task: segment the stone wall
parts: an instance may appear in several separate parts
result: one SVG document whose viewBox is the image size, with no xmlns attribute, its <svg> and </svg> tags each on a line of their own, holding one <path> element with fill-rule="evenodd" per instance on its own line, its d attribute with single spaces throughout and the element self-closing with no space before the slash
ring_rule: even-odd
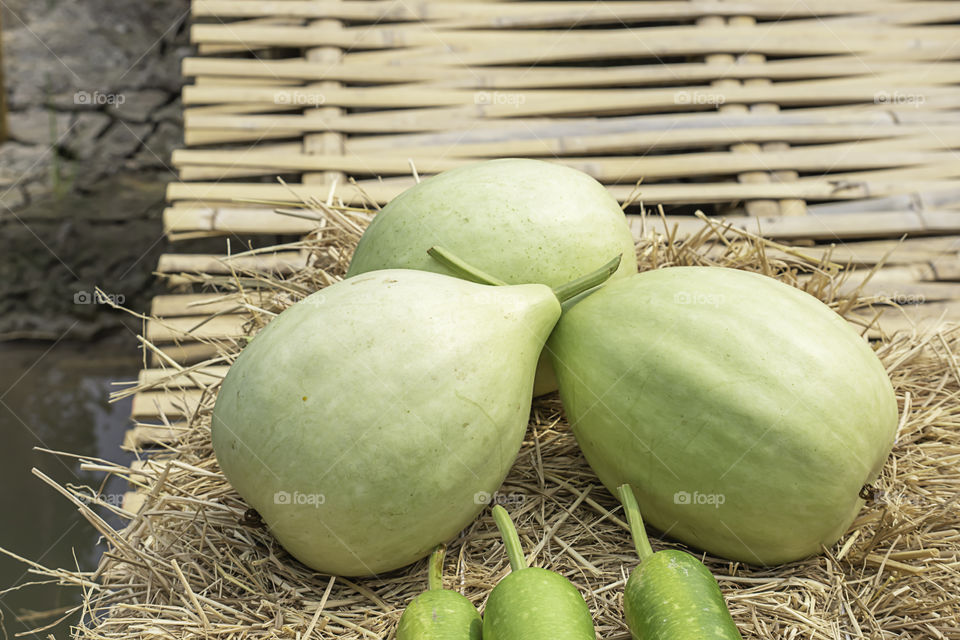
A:
<svg viewBox="0 0 960 640">
<path fill-rule="evenodd" d="M 0 146 L 0 218 L 6 209 L 16 209 L 48 196 L 89 189 L 107 176 L 122 171 L 155 170 L 160 180 L 174 178 L 167 168 L 170 152 L 182 139 L 180 107 L 180 60 L 189 53 L 187 30 L 189 0 L 3 0 L 2 8 L 5 81 L 8 100 L 10 141 Z"/>
<path fill-rule="evenodd" d="M 179 63 L 189 52 L 187 26 L 189 0 L 2 0 L 5 88 L 8 99 L 10 140 L 0 145 L 0 341 L 25 338 L 58 341 L 64 338 L 92 338 L 117 329 L 132 342 L 140 322 L 92 297 L 96 286 L 132 310 L 148 311 L 150 298 L 161 290 L 153 273 L 159 254 L 168 249 L 160 221 L 165 183 L 176 177 L 167 167 L 171 151 L 182 140 Z"/>
</svg>

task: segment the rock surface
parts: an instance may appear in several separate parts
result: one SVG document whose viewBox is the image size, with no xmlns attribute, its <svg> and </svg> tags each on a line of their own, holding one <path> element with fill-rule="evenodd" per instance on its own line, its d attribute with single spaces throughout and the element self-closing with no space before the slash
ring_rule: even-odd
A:
<svg viewBox="0 0 960 640">
<path fill-rule="evenodd" d="M 180 108 L 180 60 L 190 52 L 186 27 L 190 0 L 3 0 L 0 5 L 10 138 L 0 146 L 0 340 L 23 338 L 58 340 L 64 337 L 87 338 L 124 326 L 134 333 L 141 331 L 140 320 L 93 299 L 95 286 L 133 310 L 148 311 L 150 298 L 161 290 L 154 272 L 159 254 L 167 248 L 160 221 L 166 183 L 175 177 L 167 168 L 171 152 L 182 140 Z M 221 251 L 221 242 L 184 248 L 188 251 Z"/>
<path fill-rule="evenodd" d="M 0 206 L 23 207 L 48 195 L 62 195 L 65 191 L 90 189 L 97 182 L 121 171 L 135 171 L 162 166 L 182 139 L 161 123 L 178 123 L 181 59 L 190 52 L 186 27 L 190 0 L 83 0 L 7 0 L 1 4 L 3 32 L 5 84 L 8 99 L 11 151 L 0 146 L 0 186 L 15 184 L 16 196 L 0 196 Z M 173 179 L 172 173 L 164 171 L 165 180 Z"/>
</svg>

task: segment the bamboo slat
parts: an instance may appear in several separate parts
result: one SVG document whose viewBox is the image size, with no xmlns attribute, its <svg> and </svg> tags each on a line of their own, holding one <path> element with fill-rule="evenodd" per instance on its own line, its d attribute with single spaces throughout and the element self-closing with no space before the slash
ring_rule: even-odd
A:
<svg viewBox="0 0 960 640">
<path fill-rule="evenodd" d="M 729 217 L 721 219 L 733 227 L 785 241 L 808 239 L 832 241 L 848 238 L 868 238 L 910 235 L 953 234 L 960 233 L 960 214 L 954 212 L 928 211 L 924 212 L 892 211 L 849 214 L 815 215 L 764 218 L 748 217 Z M 682 236 L 691 233 L 702 227 L 700 221 L 688 216 L 666 216 L 667 225 L 676 226 Z M 632 220 L 633 225 L 639 224 L 634 216 Z"/>
<path fill-rule="evenodd" d="M 897 151 L 855 150 L 855 145 L 832 145 L 819 149 L 804 148 L 781 151 L 764 151 L 757 145 L 725 152 L 618 158 L 571 157 L 559 159 L 558 163 L 583 171 L 603 182 L 618 183 L 704 176 L 721 176 L 751 172 L 787 170 L 813 172 L 828 164 L 835 170 L 881 169 L 919 165 L 939 165 L 941 171 L 953 166 L 960 170 L 960 158 L 952 151 Z M 356 176 L 409 175 L 411 159 L 421 173 L 431 174 L 468 164 L 475 158 L 448 158 L 432 156 L 387 156 L 331 155 L 251 152 L 238 155 L 228 151 L 203 151 L 181 150 L 173 155 L 173 167 L 185 168 L 195 164 L 244 171 L 243 175 L 269 175 L 341 169 Z"/>
<path fill-rule="evenodd" d="M 753 52 L 768 55 L 808 55 L 858 53 L 893 55 L 911 60 L 957 59 L 952 45 L 960 29 L 952 26 L 893 27 L 874 24 L 869 31 L 855 27 L 837 26 L 828 30 L 816 25 L 793 25 L 789 20 L 762 25 L 766 38 L 758 38 L 758 29 L 752 26 L 719 28 L 707 31 L 694 26 L 674 26 L 613 30 L 531 30 L 481 29 L 461 30 L 412 26 L 379 25 L 342 28 L 251 24 L 194 24 L 191 33 L 193 41 L 204 44 L 241 45 L 247 47 L 334 47 L 356 51 L 348 56 L 356 61 L 385 61 L 384 53 L 390 53 L 392 64 L 409 64 L 419 61 L 457 66 L 525 63 L 546 62 L 577 60 L 599 60 L 638 57 L 650 58 L 683 55 L 700 56 L 719 51 L 740 54 Z"/>
<path fill-rule="evenodd" d="M 170 425 L 139 424 L 126 432 L 122 447 L 130 451 L 139 450 L 149 447 L 174 442 L 185 434 L 188 428 L 186 423 L 178 422 Z M 132 513 L 136 513 L 145 499 L 145 494 L 138 492 L 128 492 L 124 494 L 123 508 Z M 141 411 L 149 410 L 151 405 L 140 402 Z M 148 414 L 146 418 L 158 418 L 161 416 Z"/>
<path fill-rule="evenodd" d="M 927 65 L 872 56 L 847 54 L 810 59 L 800 58 L 752 62 L 748 60 L 711 63 L 692 62 L 600 67 L 488 67 L 454 68 L 369 65 L 358 63 L 341 63 L 320 67 L 302 59 L 278 60 L 188 57 L 183 61 L 182 72 L 187 77 L 236 78 L 253 81 L 257 78 L 294 81 L 329 79 L 360 85 L 383 85 L 408 84 L 416 86 L 453 87 L 477 89 L 521 89 L 675 85 L 684 83 L 705 82 L 720 78 L 768 78 L 772 80 L 803 80 L 862 76 L 914 69 L 919 71 Z M 957 62 L 943 61 L 936 66 L 950 71 L 957 66 Z"/>
<path fill-rule="evenodd" d="M 866 267 L 870 267 L 882 263 L 888 265 L 930 265 L 937 279 L 946 280 L 957 280 L 949 266 L 951 263 L 960 265 L 960 236 L 941 236 L 908 238 L 901 240 L 891 240 L 887 239 L 856 242 L 845 242 L 829 245 L 817 245 L 803 248 L 804 254 L 817 258 L 824 257 L 829 253 L 831 260 L 839 264 Z"/>
<path fill-rule="evenodd" d="M 165 254 L 160 256 L 157 271 L 165 274 L 190 273 L 226 274 L 234 272 L 247 272 L 251 271 L 284 274 L 292 273 L 306 266 L 306 256 L 302 253 L 294 251 L 246 256 L 231 256 L 180 254 Z"/>
<path fill-rule="evenodd" d="M 518 26 L 531 23 L 540 26 L 566 26 L 641 21 L 686 19 L 707 15 L 736 15 L 747 14 L 769 19 L 776 19 L 835 15 L 888 13 L 898 10 L 897 3 L 874 3 L 867 1 L 838 3 L 825 0 L 809 0 L 801 4 L 781 0 L 758 2 L 724 2 L 716 1 L 678 2 L 674 1 L 648 2 L 613 2 L 601 7 L 592 2 L 535 2 L 513 3 L 487 0 L 483 2 L 435 2 L 423 5 L 410 5 L 383 0 L 340 2 L 319 2 L 282 0 L 269 2 L 260 0 L 195 0 L 192 9 L 194 17 L 244 18 L 265 17 L 330 18 L 353 21 L 417 22 L 421 23 L 454 21 L 472 26 Z M 941 3 L 920 2 L 914 11 L 934 12 L 938 19 L 944 15 Z"/>
<path fill-rule="evenodd" d="M 314 128 L 340 131 L 347 134 L 383 134 L 388 131 L 398 134 L 421 134 L 448 135 L 456 131 L 465 136 L 497 131 L 522 138 L 534 136 L 524 131 L 566 126 L 575 129 L 579 123 L 585 127 L 584 134 L 593 129 L 617 129 L 634 124 L 645 130 L 650 126 L 660 126 L 662 130 L 698 124 L 723 126 L 730 123 L 726 116 L 712 112 L 703 112 L 639 115 L 602 118 L 523 118 L 510 116 L 500 119 L 486 116 L 482 105 L 468 113 L 464 107 L 352 112 L 343 116 L 320 119 L 301 116 L 264 116 L 257 118 L 238 116 L 213 117 L 198 115 L 186 118 L 186 134 L 189 145 L 202 143 L 194 136 L 207 134 L 207 140 L 223 143 L 251 140 L 258 141 L 264 136 L 291 137 Z M 855 120 L 864 125 L 889 121 L 904 125 L 933 126 L 960 123 L 960 113 L 954 109 L 941 109 L 932 104 L 930 109 L 900 109 L 872 103 L 791 109 L 787 121 L 768 120 L 762 115 L 745 116 L 744 126 L 783 125 L 782 136 L 790 136 L 792 128 L 804 125 L 799 120 L 809 120 L 808 127 L 845 123 Z M 945 96 L 951 101 L 960 107 L 960 96 Z M 676 119 L 672 124 L 663 120 Z"/>
<path fill-rule="evenodd" d="M 754 85 L 714 86 L 696 85 L 662 88 L 627 89 L 601 88 L 589 92 L 567 89 L 525 89 L 504 93 L 456 88 L 409 86 L 312 89 L 307 87 L 191 85 L 183 88 L 184 105 L 234 103 L 301 104 L 306 107 L 321 105 L 361 108 L 397 109 L 405 108 L 448 107 L 447 114 L 474 118 L 553 116 L 587 114 L 596 115 L 643 112 L 656 109 L 685 111 L 715 109 L 717 104 L 772 102 L 785 106 L 794 106 L 872 102 L 890 92 L 877 87 L 898 86 L 903 95 L 916 96 L 918 110 L 936 107 L 935 97 L 956 98 L 949 86 L 960 81 L 960 67 L 919 79 L 914 73 L 892 72 L 874 77 L 808 80 Z M 246 122 L 258 122 L 251 115 Z"/>
<path fill-rule="evenodd" d="M 954 325 L 960 323 L 960 306 L 951 302 L 927 302 L 922 304 L 908 305 L 901 307 L 888 306 L 884 308 L 875 310 L 883 312 L 877 320 L 878 328 L 886 335 L 892 335 L 898 332 L 911 332 L 915 331 L 921 334 L 933 331 L 947 323 Z M 873 314 L 868 315 L 864 314 L 859 316 L 866 322 L 873 320 Z M 878 336 L 881 332 L 875 330 L 867 333 L 873 337 Z"/>
<path fill-rule="evenodd" d="M 184 366 L 188 366 L 203 362 L 218 355 L 218 346 L 207 342 L 186 342 L 181 344 L 162 345 L 163 359 L 155 353 L 151 353 L 148 358 L 149 366 L 158 367 L 167 365 L 166 357 Z"/>
<path fill-rule="evenodd" d="M 132 416 L 137 420 L 150 418 L 162 415 L 171 418 L 182 418 L 188 416 L 196 409 L 202 397 L 202 391 L 194 389 L 187 390 L 143 392 L 135 395 L 133 399 Z"/>
<path fill-rule="evenodd" d="M 931 191 L 955 187 L 955 181 L 948 179 L 957 175 L 956 167 L 923 167 L 915 173 L 907 169 L 869 174 L 859 178 L 853 175 L 845 175 L 841 178 L 817 177 L 801 179 L 793 183 L 741 184 L 724 182 L 645 185 L 640 191 L 644 202 L 668 204 L 723 203 L 753 199 L 851 200 L 910 192 Z M 169 200 L 187 200 L 197 203 L 229 203 L 236 199 L 283 201 L 312 198 L 327 199 L 329 189 L 305 184 L 266 184 L 194 183 L 186 184 L 171 183 L 166 190 Z M 412 185 L 414 180 L 407 178 L 385 178 L 381 180 L 358 181 L 356 185 L 338 185 L 334 195 L 349 204 L 361 204 L 365 202 L 364 194 L 376 203 L 385 203 Z M 216 228 L 222 208 L 193 209 L 199 228 Z M 618 199 L 624 200 L 636 194 L 634 185 L 611 185 L 608 190 Z M 178 230 L 182 217 L 176 209 L 168 209 L 170 230 Z M 258 210 L 247 210 L 243 214 L 252 220 Z M 924 180 L 924 175 L 933 177 Z"/>
<path fill-rule="evenodd" d="M 169 388 L 196 388 L 202 385 L 214 384 L 225 376 L 229 366 L 222 366 L 215 366 L 203 367 L 193 371 L 178 373 L 169 369 L 145 369 L 140 372 L 138 380 L 139 385 Z"/>
<path fill-rule="evenodd" d="M 212 340 L 228 338 L 237 338 L 244 335 L 243 326 L 246 318 L 239 314 L 228 314 L 228 315 L 171 317 L 160 320 L 152 320 L 147 323 L 146 338 L 154 343 L 174 342 L 188 337 L 195 340 Z"/>
<path fill-rule="evenodd" d="M 151 315 L 162 318 L 184 316 L 196 316 L 206 314 L 210 315 L 236 311 L 240 302 L 240 297 L 232 293 L 195 293 L 189 294 L 159 295 L 153 298 L 151 306 Z M 255 303 L 258 299 L 255 291 L 247 293 Z"/>
</svg>

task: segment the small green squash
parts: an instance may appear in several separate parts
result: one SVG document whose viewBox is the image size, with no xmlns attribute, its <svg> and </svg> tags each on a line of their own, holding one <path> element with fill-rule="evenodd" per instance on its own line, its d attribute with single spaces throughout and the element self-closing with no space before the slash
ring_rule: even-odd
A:
<svg viewBox="0 0 960 640">
<path fill-rule="evenodd" d="M 648 522 L 678 540 L 725 558 L 762 565 L 783 563 L 808 556 L 836 543 L 862 507 L 861 488 L 875 480 L 890 452 L 898 423 L 898 409 L 892 385 L 879 359 L 855 329 L 815 297 L 766 276 L 717 267 L 672 267 L 643 273 L 609 283 L 565 312 L 548 343 L 559 380 L 561 398 L 579 444 L 592 468 L 611 493 L 621 484 L 632 484 Z"/>
<path fill-rule="evenodd" d="M 567 579 L 561 575 L 543 568 L 527 566 L 517 531 L 509 515 L 502 506 L 496 504 L 491 511 L 503 539 L 511 567 L 511 573 L 501 580 L 489 594 L 484 611 L 482 633 L 484 640 L 597 640 L 590 610 L 579 590 Z"/>
<path fill-rule="evenodd" d="M 458 592 L 444 589 L 442 583 L 442 566 L 445 548 L 442 544 L 431 554 L 429 564 L 429 589 L 412 600 L 400 618 L 395 640 L 481 640 L 482 630 L 482 623 L 480 615 L 470 600 Z"/>
<path fill-rule="evenodd" d="M 668 549 L 654 553 L 646 534 L 643 521 L 632 489 L 627 485 L 620 485 L 618 491 L 641 564 L 630 573 L 624 592 L 624 615 L 632 637 L 639 640 L 743 640 L 725 603 L 716 579 L 700 561 L 684 551 Z"/>
</svg>

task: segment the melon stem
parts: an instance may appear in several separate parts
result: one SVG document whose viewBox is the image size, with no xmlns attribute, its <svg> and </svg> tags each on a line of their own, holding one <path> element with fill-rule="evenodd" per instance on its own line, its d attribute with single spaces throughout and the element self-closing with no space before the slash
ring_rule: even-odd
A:
<svg viewBox="0 0 960 640">
<path fill-rule="evenodd" d="M 630 530 L 638 556 L 639 556 L 641 563 L 648 559 L 654 553 L 646 533 L 644 523 L 632 487 L 628 484 L 623 484 L 618 487 L 618 496 L 624 508 Z"/>
<path fill-rule="evenodd" d="M 428 249 L 428 254 L 452 272 L 456 277 L 480 284 L 495 286 L 503 286 L 507 283 L 487 273 L 464 261 L 443 247 L 435 246 Z M 622 258 L 621 254 L 598 269 L 586 275 L 552 289 L 559 302 L 562 303 L 600 285 L 615 273 L 619 267 Z"/>
<path fill-rule="evenodd" d="M 427 253 L 454 273 L 459 278 L 481 284 L 496 286 L 505 286 L 507 283 L 467 263 L 447 250 L 438 246 L 434 246 L 429 249 Z"/>
<path fill-rule="evenodd" d="M 443 544 L 437 546 L 430 556 L 428 568 L 428 590 L 442 590 L 443 586 L 442 575 L 444 559 L 446 548 Z"/>
<path fill-rule="evenodd" d="M 595 271 L 553 289 L 554 293 L 560 302 L 562 303 L 602 284 L 616 272 L 619 267 L 622 257 L 622 253 Z"/>
<path fill-rule="evenodd" d="M 508 556 L 512 571 L 518 571 L 527 568 L 527 564 L 516 529 L 507 511 L 500 504 L 493 507 L 492 512 L 495 522 L 503 540 Z"/>
</svg>

